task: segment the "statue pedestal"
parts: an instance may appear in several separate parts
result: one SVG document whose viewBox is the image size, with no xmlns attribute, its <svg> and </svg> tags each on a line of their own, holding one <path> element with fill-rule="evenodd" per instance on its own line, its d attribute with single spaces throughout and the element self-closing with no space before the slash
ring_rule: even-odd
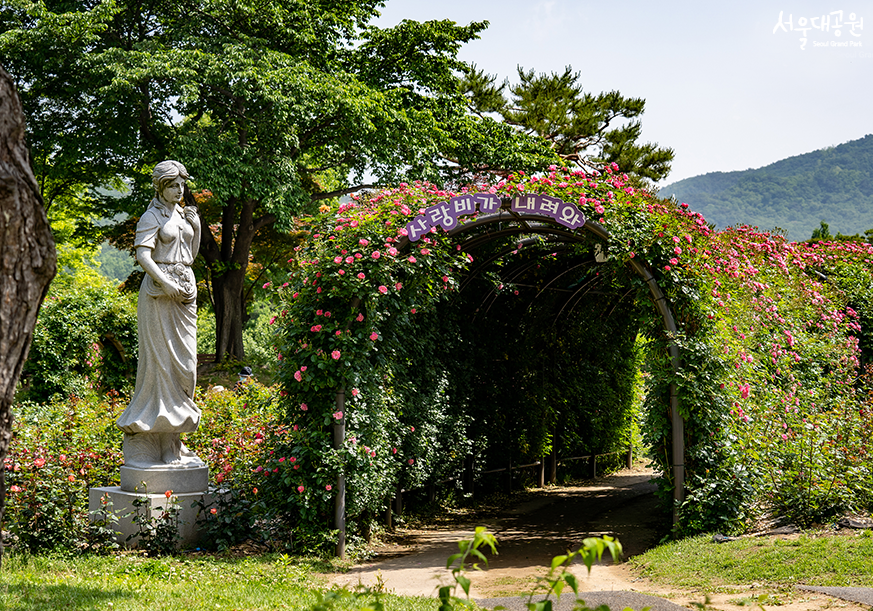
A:
<svg viewBox="0 0 873 611">
<path fill-rule="evenodd" d="M 140 469 L 129 467 L 121 467 L 121 486 L 89 488 L 89 509 L 94 520 L 102 519 L 109 511 L 117 517 L 117 523 L 111 526 L 118 534 L 115 539 L 124 547 L 136 547 L 141 526 L 132 521 L 137 511 L 133 501 L 144 498 L 145 502 L 139 509 L 140 516 L 152 518 L 152 524 L 156 524 L 170 504 L 178 509 L 179 547 L 195 547 L 200 538 L 196 519 L 202 519 L 199 503 L 209 505 L 221 494 L 218 490 L 208 490 L 208 468 L 204 466 L 197 468 L 175 469 Z M 104 496 L 112 504 L 104 506 Z M 167 498 L 166 491 L 172 491 L 171 497 Z M 130 534 L 135 536 L 128 541 Z"/>
<path fill-rule="evenodd" d="M 138 491 L 163 495 L 169 490 L 176 494 L 180 494 L 206 491 L 208 487 L 208 468 L 200 462 L 202 466 L 181 468 L 140 468 L 125 466 L 120 467 L 120 489 L 127 492 L 134 492 Z"/>
</svg>

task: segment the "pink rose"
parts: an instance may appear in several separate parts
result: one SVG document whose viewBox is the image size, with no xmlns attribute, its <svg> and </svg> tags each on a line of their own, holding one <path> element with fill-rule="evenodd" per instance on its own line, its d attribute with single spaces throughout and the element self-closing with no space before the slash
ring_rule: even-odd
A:
<svg viewBox="0 0 873 611">
<path fill-rule="evenodd" d="M 374 332 L 369 336 L 369 338 L 370 340 L 375 341 L 378 339 L 378 333 Z"/>
<path fill-rule="evenodd" d="M 333 352 L 332 350 L 331 356 L 334 360 L 338 360 L 341 356 L 341 354 L 339 350 L 334 350 Z"/>
<path fill-rule="evenodd" d="M 378 287 L 378 291 L 382 294 L 387 294 L 388 290 L 387 286 L 381 285 Z"/>
</svg>

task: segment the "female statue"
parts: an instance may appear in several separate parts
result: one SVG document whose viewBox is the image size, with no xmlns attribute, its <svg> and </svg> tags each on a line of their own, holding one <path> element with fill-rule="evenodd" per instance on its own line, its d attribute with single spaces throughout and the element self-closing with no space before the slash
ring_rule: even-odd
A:
<svg viewBox="0 0 873 611">
<path fill-rule="evenodd" d="M 138 300 L 138 365 L 134 394 L 129 405 L 116 422 L 124 432 L 125 466 L 137 468 L 176 468 L 203 467 L 202 461 L 181 444 L 180 433 L 196 431 L 201 413 L 193 400 L 196 378 L 197 355 L 196 344 L 196 283 L 191 267 L 199 249 L 201 230 L 198 212 L 193 206 L 181 207 L 188 172 L 178 161 L 162 161 L 154 169 L 152 178 L 156 195 L 137 224 L 135 243 L 137 260 L 146 273 L 141 285 Z"/>
</svg>

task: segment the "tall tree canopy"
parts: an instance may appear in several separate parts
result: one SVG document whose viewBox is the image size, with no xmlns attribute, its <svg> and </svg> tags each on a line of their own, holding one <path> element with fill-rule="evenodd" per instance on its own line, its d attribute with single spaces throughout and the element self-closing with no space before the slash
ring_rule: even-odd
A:
<svg viewBox="0 0 873 611">
<path fill-rule="evenodd" d="M 150 197 L 149 174 L 154 163 L 170 157 L 184 162 L 199 188 L 211 191 L 210 205 L 201 210 L 206 225 L 201 250 L 210 273 L 217 323 L 216 353 L 243 357 L 242 328 L 246 275 L 252 247 L 264 228 L 290 229 L 294 215 L 312 210 L 320 201 L 359 189 L 367 182 L 399 181 L 411 176 L 439 181 L 473 175 L 487 168 L 539 169 L 559 159 L 541 140 L 486 116 L 470 115 L 455 76 L 465 66 L 455 57 L 461 45 L 477 37 L 487 25 L 484 21 L 461 26 L 449 21 L 407 22 L 383 30 L 367 25 L 378 13 L 379 0 L 291 0 L 280 3 L 257 0 L 195 0 L 186 4 L 164 0 L 49 0 L 37 3 L 10 0 L 0 12 L 0 59 L 17 80 L 30 127 L 38 182 L 48 207 L 86 200 L 100 216 L 141 215 Z M 93 186 L 127 186 L 126 198 L 99 197 Z"/>
<path fill-rule="evenodd" d="M 474 65 L 467 69 L 462 80 L 462 88 L 472 112 L 481 117 L 495 115 L 524 134 L 544 138 L 565 163 L 589 169 L 615 163 L 626 173 L 640 179 L 656 182 L 667 176 L 674 154 L 672 149 L 659 147 L 652 143 L 638 143 L 642 128 L 640 119 L 645 107 L 645 99 L 623 97 L 618 90 L 595 95 L 584 91 L 580 81 L 580 73 L 567 66 L 563 73 L 540 74 L 518 67 L 518 83 L 510 85 L 507 80 L 498 85 L 496 76 L 487 74 Z"/>
</svg>

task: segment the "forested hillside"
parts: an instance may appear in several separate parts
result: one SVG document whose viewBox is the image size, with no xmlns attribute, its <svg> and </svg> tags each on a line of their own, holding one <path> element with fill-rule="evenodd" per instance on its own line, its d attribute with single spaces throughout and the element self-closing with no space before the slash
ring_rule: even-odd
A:
<svg viewBox="0 0 873 611">
<path fill-rule="evenodd" d="M 780 228 L 788 232 L 788 237 L 793 240 L 807 239 L 823 219 L 828 223 L 832 233 L 857 234 L 873 227 L 873 134 L 833 147 L 789 158 L 759 169 L 731 172 L 716 172 L 690 178 L 666 186 L 658 193 L 664 197 L 674 196 L 720 228 L 740 224 L 756 225 L 762 229 Z"/>
</svg>

